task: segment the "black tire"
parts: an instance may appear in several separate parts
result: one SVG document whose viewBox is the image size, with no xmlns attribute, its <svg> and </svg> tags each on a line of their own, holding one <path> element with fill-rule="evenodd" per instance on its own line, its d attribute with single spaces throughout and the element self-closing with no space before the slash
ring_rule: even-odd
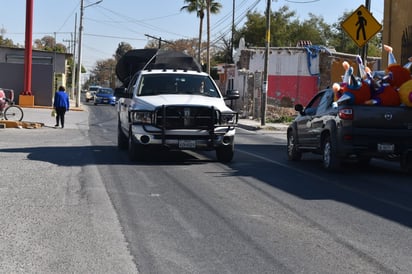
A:
<svg viewBox="0 0 412 274">
<path fill-rule="evenodd" d="M 233 144 L 222 146 L 220 146 L 216 148 L 216 156 L 218 161 L 223 163 L 227 163 L 232 161 L 234 154 L 234 144 L 232 143 Z"/>
<path fill-rule="evenodd" d="M 403 172 L 407 173 L 408 174 L 412 174 L 412 156 L 409 152 L 409 154 L 402 155 L 400 161 L 400 166 Z"/>
<path fill-rule="evenodd" d="M 24 115 L 23 111 L 21 107 L 15 105 L 11 105 L 4 110 L 4 119 L 7 120 L 22 121 Z"/>
<path fill-rule="evenodd" d="M 119 120 L 118 125 L 118 133 L 117 140 L 118 148 L 122 150 L 124 150 L 128 148 L 128 138 L 121 129 L 121 125 Z"/>
<path fill-rule="evenodd" d="M 289 131 L 287 134 L 287 152 L 288 160 L 291 161 L 297 161 L 301 160 L 302 156 L 302 154 L 299 150 L 296 143 L 297 142 L 297 138 L 295 132 L 293 131 Z"/>
<path fill-rule="evenodd" d="M 135 162 L 143 159 L 143 156 L 144 154 L 142 145 L 137 143 L 137 142 L 133 136 L 133 134 L 129 133 L 128 144 L 128 153 L 129 159 L 130 161 Z"/>
<path fill-rule="evenodd" d="M 367 156 L 361 156 L 358 160 L 358 162 L 359 166 L 363 167 L 367 167 L 369 166 L 371 161 L 371 157 Z"/>
<path fill-rule="evenodd" d="M 322 159 L 323 167 L 328 170 L 335 171 L 340 169 L 341 165 L 341 160 L 338 158 L 335 144 L 332 140 L 331 136 L 327 135 L 329 136 L 326 136 L 323 142 L 322 149 Z"/>
</svg>

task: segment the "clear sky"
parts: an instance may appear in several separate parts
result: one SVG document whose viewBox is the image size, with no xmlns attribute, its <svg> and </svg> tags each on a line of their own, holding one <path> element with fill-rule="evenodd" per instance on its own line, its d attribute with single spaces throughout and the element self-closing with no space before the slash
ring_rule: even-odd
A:
<svg viewBox="0 0 412 274">
<path fill-rule="evenodd" d="M 135 48 L 143 48 L 149 40 L 146 34 L 166 40 L 174 40 L 184 38 L 197 38 L 199 25 L 196 15 L 180 10 L 185 4 L 183 0 L 107 0 L 95 5 L 98 0 L 84 0 L 84 6 L 82 52 L 82 64 L 89 70 L 94 68 L 96 61 L 111 58 L 120 42 L 127 42 Z M 34 0 L 33 41 L 48 35 L 56 37 L 57 43 L 64 43 L 68 48 L 74 39 L 74 34 L 78 32 L 80 13 L 80 0 Z M 352 11 L 365 4 L 366 0 L 278 0 L 271 2 L 272 11 L 276 11 L 282 6 L 288 5 L 291 11 L 296 11 L 298 19 L 302 21 L 308 18 L 309 13 L 323 17 L 326 22 L 331 24 L 337 22 L 344 12 Z M 264 13 L 267 4 L 267 0 L 219 0 L 223 7 L 220 13 L 211 17 L 211 40 L 214 41 L 222 36 L 230 38 L 232 25 L 233 3 L 235 3 L 235 22 L 239 28 L 244 22 L 244 17 L 248 10 Z M 2 7 L 2 14 L 0 18 L 2 34 L 6 38 L 12 39 L 14 43 L 24 45 L 26 4 L 25 0 L 7 1 L 7 7 Z M 383 0 L 371 0 L 371 14 L 381 23 L 383 16 Z M 206 19 L 203 26 L 206 31 Z M 206 32 L 202 35 L 206 40 Z"/>
</svg>

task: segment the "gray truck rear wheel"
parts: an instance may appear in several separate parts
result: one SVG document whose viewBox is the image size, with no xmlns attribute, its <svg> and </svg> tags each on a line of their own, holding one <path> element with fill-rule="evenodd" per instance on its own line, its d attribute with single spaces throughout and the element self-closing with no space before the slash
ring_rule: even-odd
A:
<svg viewBox="0 0 412 274">
<path fill-rule="evenodd" d="M 326 136 L 323 142 L 322 157 L 323 165 L 325 169 L 330 170 L 337 170 L 340 168 L 341 164 L 341 160 L 338 158 L 335 144 L 332 140 L 331 136 Z"/>
</svg>

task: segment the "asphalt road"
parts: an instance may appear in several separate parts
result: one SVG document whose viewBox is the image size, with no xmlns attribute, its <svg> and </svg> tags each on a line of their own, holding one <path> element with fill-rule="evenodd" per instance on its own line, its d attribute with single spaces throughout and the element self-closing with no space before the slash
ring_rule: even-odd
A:
<svg viewBox="0 0 412 274">
<path fill-rule="evenodd" d="M 0 217 L 1 221 L 0 273 L 263 273 L 409 273 L 412 268 L 412 187 L 410 176 L 402 173 L 397 165 L 375 160 L 368 169 L 361 169 L 354 165 L 348 165 L 346 171 L 338 174 L 323 171 L 317 155 L 305 155 L 303 162 L 289 163 L 286 159 L 284 132 L 237 130 L 235 160 L 227 165 L 216 162 L 214 152 L 168 152 L 148 155 L 147 161 L 131 164 L 126 153 L 116 148 L 116 118 L 113 107 L 88 105 L 86 112 L 69 112 L 65 130 L 46 127 L 39 129 L 10 129 L 0 132 L 0 163 L 2 168 Z"/>
</svg>

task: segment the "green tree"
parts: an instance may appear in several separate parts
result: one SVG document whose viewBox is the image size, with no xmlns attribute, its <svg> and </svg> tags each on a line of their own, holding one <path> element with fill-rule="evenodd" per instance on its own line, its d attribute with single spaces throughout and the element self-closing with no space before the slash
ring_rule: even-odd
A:
<svg viewBox="0 0 412 274">
<path fill-rule="evenodd" d="M 61 43 L 56 43 L 56 41 L 54 37 L 52 36 L 45 36 L 40 39 L 36 39 L 33 44 L 33 49 L 40 50 L 49 51 L 53 51 L 61 53 L 66 53 L 67 51 L 67 49 L 65 45 Z"/>
<path fill-rule="evenodd" d="M 108 59 L 100 60 L 96 62 L 96 65 L 92 71 L 91 70 L 90 76 L 88 82 L 89 85 L 93 84 L 115 88 L 116 84 L 115 81 L 116 77 L 115 72 L 117 62 L 114 58 L 110 58 Z"/>
<path fill-rule="evenodd" d="M 197 58 L 197 48 L 198 46 L 197 39 L 179 39 L 177 40 L 176 40 L 171 43 L 164 43 L 162 47 L 162 49 L 167 49 L 172 50 L 185 52 L 187 54 L 195 58 Z"/>
<path fill-rule="evenodd" d="M 231 63 L 233 62 L 232 53 L 232 48 L 231 46 L 232 42 L 228 39 L 224 37 L 220 38 L 220 43 L 215 45 L 215 51 L 216 51 L 212 59 L 212 63 L 218 64 L 219 63 Z"/>
<path fill-rule="evenodd" d="M 196 15 L 199 19 L 199 30 L 198 43 L 197 58 L 200 63 L 201 42 L 202 41 L 203 23 L 203 22 L 205 14 L 206 4 L 205 0 L 185 0 L 183 1 L 187 4 L 180 9 L 182 10 L 180 11 L 185 10 L 190 13 L 196 13 Z"/>
<path fill-rule="evenodd" d="M 317 16 L 309 12 L 309 18 L 301 22 L 296 17 L 296 12 L 290 10 L 287 6 L 282 6 L 278 11 L 272 12 L 271 17 L 271 47 L 294 46 L 301 40 L 309 40 L 315 45 L 321 45 L 334 48 L 339 52 L 354 54 L 360 54 L 361 48 L 359 48 L 341 26 L 342 22 L 354 12 L 344 12 L 337 22 L 330 25 L 325 22 L 322 16 Z M 244 37 L 248 46 L 255 47 L 265 47 L 266 20 L 265 15 L 257 12 L 251 12 L 247 14 L 247 19 L 245 24 L 242 28 L 235 32 L 235 42 L 238 43 L 241 37 Z M 379 32 L 375 37 L 371 38 L 368 44 L 368 56 L 381 56 L 382 46 L 382 36 Z"/>
<path fill-rule="evenodd" d="M 15 47 L 12 40 L 7 38 L 4 38 L 3 35 L 0 35 L 0 46 L 7 47 Z"/>
<path fill-rule="evenodd" d="M 271 46 L 290 46 L 290 34 L 291 20 L 296 14 L 296 12 L 289 10 L 288 6 L 282 6 L 279 10 L 275 12 L 271 12 L 270 28 L 271 38 Z M 256 12 L 249 12 L 246 16 L 247 20 L 243 28 L 238 31 L 236 35 L 237 44 L 241 37 L 244 37 L 246 41 L 249 46 L 258 47 L 265 47 L 266 19 L 265 14 L 261 14 L 255 11 Z"/>
<path fill-rule="evenodd" d="M 2 28 L 0 28 L 0 46 L 9 47 L 16 47 L 11 39 L 5 38 L 6 29 Z"/>
<path fill-rule="evenodd" d="M 323 21 L 325 20 L 321 17 L 318 17 L 310 13 L 309 15 L 309 19 L 300 22 L 296 20 L 291 23 L 289 28 L 290 30 L 289 34 L 289 38 L 288 38 L 290 46 L 295 46 L 298 42 L 302 40 L 306 40 L 310 41 L 314 45 L 318 45 L 329 46 L 329 41 L 332 35 L 332 31 L 330 26 Z"/>
<path fill-rule="evenodd" d="M 125 42 L 122 42 L 118 44 L 118 49 L 117 47 L 114 57 L 117 62 L 124 54 L 133 49 L 133 48 L 129 43 Z"/>
</svg>

